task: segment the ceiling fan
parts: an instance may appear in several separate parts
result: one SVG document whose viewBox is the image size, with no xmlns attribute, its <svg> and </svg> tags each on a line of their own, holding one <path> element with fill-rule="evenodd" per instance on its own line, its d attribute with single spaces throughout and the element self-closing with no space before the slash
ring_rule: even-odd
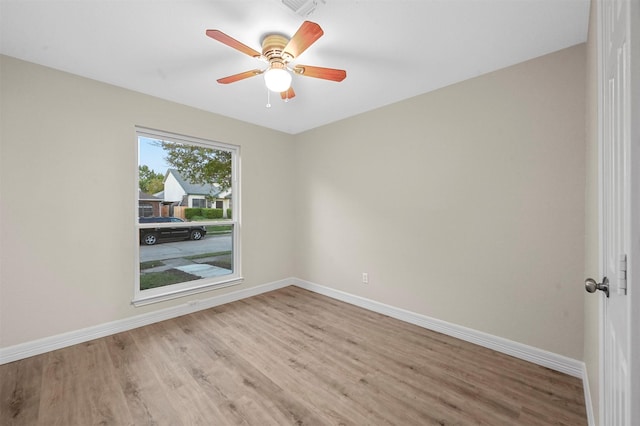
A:
<svg viewBox="0 0 640 426">
<path fill-rule="evenodd" d="M 221 78 L 216 81 L 221 84 L 228 84 L 264 73 L 265 83 L 268 89 L 275 92 L 279 92 L 283 100 L 289 100 L 295 96 L 295 92 L 291 86 L 292 74 L 340 82 L 346 78 L 345 70 L 304 65 L 291 65 L 290 62 L 294 60 L 323 35 L 323 31 L 317 23 L 305 21 L 290 39 L 279 34 L 272 34 L 265 36 L 262 42 L 262 52 L 259 52 L 218 30 L 210 29 L 206 31 L 206 35 L 224 44 L 252 57 L 268 62 L 268 67 L 264 69 L 256 69 Z"/>
</svg>

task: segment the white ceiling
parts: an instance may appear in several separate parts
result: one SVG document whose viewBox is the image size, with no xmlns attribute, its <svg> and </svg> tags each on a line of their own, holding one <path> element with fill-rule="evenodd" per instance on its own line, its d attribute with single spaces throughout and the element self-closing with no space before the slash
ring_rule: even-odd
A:
<svg viewBox="0 0 640 426">
<path fill-rule="evenodd" d="M 286 104 L 277 95 L 271 97 L 272 108 L 266 108 L 267 94 L 262 75 L 227 85 L 219 85 L 215 79 L 248 70 L 265 67 L 263 63 L 205 36 L 205 29 L 218 29 L 258 51 L 263 35 L 276 32 L 292 36 L 305 19 L 289 9 L 279 0 L 237 0 L 223 1 L 201 0 L 0 0 L 0 53 L 281 131 L 294 134 L 430 91 L 586 41 L 590 0 L 424 0 L 420 1 L 328 0 L 306 19 L 319 23 L 325 34 L 293 63 L 347 69 L 347 78 L 339 83 L 294 75 L 293 85 L 297 96 Z"/>
</svg>

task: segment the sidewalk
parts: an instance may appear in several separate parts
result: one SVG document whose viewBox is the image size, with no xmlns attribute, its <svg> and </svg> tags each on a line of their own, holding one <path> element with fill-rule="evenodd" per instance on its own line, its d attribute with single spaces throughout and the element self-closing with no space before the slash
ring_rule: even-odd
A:
<svg viewBox="0 0 640 426">
<path fill-rule="evenodd" d="M 182 258 L 175 258 L 162 260 L 164 265 L 151 268 L 141 271 L 142 274 L 154 272 L 163 272 L 170 269 L 177 269 L 186 273 L 197 276 L 201 278 L 207 278 L 231 274 L 233 271 L 228 269 L 215 266 L 205 263 L 213 260 L 216 257 L 211 257 L 209 258 L 205 258 L 193 260 Z"/>
</svg>

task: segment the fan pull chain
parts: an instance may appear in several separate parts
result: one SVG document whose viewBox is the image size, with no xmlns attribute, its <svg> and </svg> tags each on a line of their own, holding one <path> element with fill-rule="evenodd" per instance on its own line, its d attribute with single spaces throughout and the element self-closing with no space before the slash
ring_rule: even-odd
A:
<svg viewBox="0 0 640 426">
<path fill-rule="evenodd" d="M 267 99 L 266 108 L 271 108 L 270 99 L 270 91 L 271 90 L 267 89 Z"/>
</svg>

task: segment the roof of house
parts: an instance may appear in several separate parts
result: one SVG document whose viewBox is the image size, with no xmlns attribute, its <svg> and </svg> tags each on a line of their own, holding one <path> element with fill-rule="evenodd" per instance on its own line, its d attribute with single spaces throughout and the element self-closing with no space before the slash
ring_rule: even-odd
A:
<svg viewBox="0 0 640 426">
<path fill-rule="evenodd" d="M 192 183 L 183 176 L 181 174 L 178 170 L 174 169 L 168 169 L 165 177 L 165 181 L 169 174 L 172 174 L 176 180 L 184 190 L 186 194 L 191 195 L 209 195 L 215 197 L 220 194 L 220 189 L 213 185 L 205 184 L 196 184 Z"/>
<path fill-rule="evenodd" d="M 155 201 L 159 202 L 163 201 L 162 199 L 150 194 L 144 192 L 140 190 L 139 191 L 139 197 L 138 195 L 139 200 L 144 201 Z"/>
</svg>

